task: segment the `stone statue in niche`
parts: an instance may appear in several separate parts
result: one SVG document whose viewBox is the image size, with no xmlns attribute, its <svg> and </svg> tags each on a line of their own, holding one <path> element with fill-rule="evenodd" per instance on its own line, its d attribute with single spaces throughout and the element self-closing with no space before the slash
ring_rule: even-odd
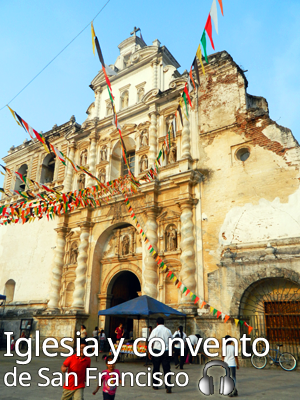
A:
<svg viewBox="0 0 300 400">
<path fill-rule="evenodd" d="M 176 146 L 172 146 L 170 150 L 169 159 L 169 163 L 172 164 L 176 162 Z"/>
<path fill-rule="evenodd" d="M 145 131 L 142 131 L 140 138 L 140 142 L 141 146 L 139 147 L 147 146 L 148 144 L 148 136 L 147 131 L 143 130 Z"/>
<path fill-rule="evenodd" d="M 175 228 L 172 224 L 168 230 L 167 229 L 166 236 L 166 250 L 169 251 L 175 251 L 177 248 L 177 233 Z"/>
<path fill-rule="evenodd" d="M 80 165 L 87 165 L 87 151 L 86 149 L 81 152 L 80 161 Z"/>
<path fill-rule="evenodd" d="M 78 248 L 76 244 L 72 246 L 71 251 L 70 258 L 70 262 L 71 264 L 75 264 L 77 263 L 78 253 Z"/>
<path fill-rule="evenodd" d="M 101 169 L 99 172 L 99 178 L 101 183 L 105 184 L 106 182 L 106 173 L 105 169 Z"/>
<path fill-rule="evenodd" d="M 121 109 L 127 108 L 128 107 L 129 99 L 129 95 L 127 91 L 123 93 L 121 99 Z"/>
<path fill-rule="evenodd" d="M 85 174 L 80 174 L 78 181 L 78 189 L 81 190 L 85 189 Z"/>
<path fill-rule="evenodd" d="M 145 89 L 144 88 L 140 88 L 138 91 L 138 101 L 139 103 L 142 99 L 145 93 Z"/>
<path fill-rule="evenodd" d="M 100 160 L 102 161 L 106 161 L 107 159 L 107 148 L 108 147 L 104 146 L 100 149 Z"/>
<path fill-rule="evenodd" d="M 140 172 L 142 172 L 148 169 L 148 159 L 146 155 L 144 155 L 143 157 L 142 155 L 141 162 Z"/>
<path fill-rule="evenodd" d="M 123 237 L 122 244 L 122 255 L 127 255 L 129 254 L 129 250 L 130 242 L 129 238 L 127 235 Z"/>
</svg>

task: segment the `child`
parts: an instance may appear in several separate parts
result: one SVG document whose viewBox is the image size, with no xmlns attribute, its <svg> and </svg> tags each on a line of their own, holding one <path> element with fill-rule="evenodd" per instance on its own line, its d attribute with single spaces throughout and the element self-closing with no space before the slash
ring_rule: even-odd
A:
<svg viewBox="0 0 300 400">
<path fill-rule="evenodd" d="M 108 382 L 110 378 L 111 379 L 116 383 L 116 379 L 120 380 L 120 373 L 118 369 L 115 369 L 115 364 L 108 364 L 109 361 L 110 363 L 113 359 L 112 355 L 105 358 L 106 362 L 107 369 L 106 370 L 102 372 L 102 374 L 106 373 L 106 375 L 102 377 L 100 384 L 103 383 L 103 400 L 114 400 L 116 391 L 117 389 L 117 385 L 109 386 Z M 99 385 L 98 387 L 93 393 L 94 396 L 98 391 L 100 387 Z"/>
<path fill-rule="evenodd" d="M 15 341 L 14 336 L 12 336 L 11 343 L 11 352 L 13 352 L 15 348 Z"/>
</svg>

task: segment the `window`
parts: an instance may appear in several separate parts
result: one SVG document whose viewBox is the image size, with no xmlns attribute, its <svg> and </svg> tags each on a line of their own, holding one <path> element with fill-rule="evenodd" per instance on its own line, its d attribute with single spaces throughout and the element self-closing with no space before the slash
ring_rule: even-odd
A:
<svg viewBox="0 0 300 400">
<path fill-rule="evenodd" d="M 66 299 L 65 303 L 66 307 L 71 307 L 73 302 L 73 293 L 75 289 L 75 286 L 73 282 L 69 282 L 71 283 L 68 283 L 66 291 Z"/>
<path fill-rule="evenodd" d="M 249 148 L 243 148 L 239 149 L 236 153 L 236 158 L 241 161 L 244 162 L 248 159 L 250 155 L 250 151 Z"/>
<path fill-rule="evenodd" d="M 41 183 L 48 183 L 53 181 L 54 179 L 54 175 L 56 158 L 54 154 L 52 153 L 46 156 L 42 164 L 41 181 Z"/>
<path fill-rule="evenodd" d="M 14 298 L 15 286 L 15 281 L 12 279 L 11 279 L 6 282 L 5 287 L 6 303 L 12 302 Z"/>
<path fill-rule="evenodd" d="M 23 182 L 18 178 L 16 178 L 15 185 L 15 190 L 20 191 L 24 191 L 25 189 L 25 183 Z M 27 164 L 23 164 L 18 170 L 18 173 L 22 174 L 25 178 L 27 175 L 28 168 Z"/>
<path fill-rule="evenodd" d="M 132 152 L 128 152 L 127 155 L 127 159 L 130 169 L 131 173 L 134 174 L 135 166 L 135 153 L 134 151 Z M 128 169 L 126 164 L 125 163 L 124 159 L 122 157 L 122 172 L 121 170 L 122 176 L 124 176 L 128 174 Z"/>
</svg>

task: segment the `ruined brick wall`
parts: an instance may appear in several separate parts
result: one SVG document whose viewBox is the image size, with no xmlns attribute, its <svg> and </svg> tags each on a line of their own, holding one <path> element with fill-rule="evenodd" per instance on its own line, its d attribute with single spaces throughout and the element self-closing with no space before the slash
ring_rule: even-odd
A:
<svg viewBox="0 0 300 400">
<path fill-rule="evenodd" d="M 218 272 L 221 258 L 227 246 L 233 243 L 249 243 L 250 248 L 256 243 L 267 243 L 271 240 L 293 237 L 300 237 L 300 201 L 299 178 L 300 152 L 299 145 L 289 129 L 280 126 L 270 119 L 267 101 L 263 98 L 247 94 L 247 81 L 243 73 L 226 51 L 210 56 L 210 65 L 206 69 L 206 75 L 201 77 L 201 87 L 198 102 L 199 124 L 199 146 L 200 158 L 196 166 L 205 177 L 202 187 L 202 213 L 205 217 L 202 222 L 203 236 L 203 256 L 205 295 L 207 299 L 211 297 L 220 303 L 225 295 L 229 307 L 232 288 L 236 283 L 236 274 L 229 276 L 226 271 Z M 237 152 L 244 148 L 248 149 L 250 156 L 245 162 L 239 160 Z M 215 286 L 211 282 L 210 289 L 213 293 L 208 293 L 208 276 L 215 271 L 211 279 L 215 279 Z M 292 268 L 298 268 L 295 264 Z"/>
</svg>

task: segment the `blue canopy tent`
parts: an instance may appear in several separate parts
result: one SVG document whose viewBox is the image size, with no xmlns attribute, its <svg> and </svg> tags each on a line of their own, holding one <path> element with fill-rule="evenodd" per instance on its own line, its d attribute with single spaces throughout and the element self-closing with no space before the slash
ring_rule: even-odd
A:
<svg viewBox="0 0 300 400">
<path fill-rule="evenodd" d="M 0 293 L 0 300 L 6 300 L 6 296 L 5 295 L 1 295 Z"/>
<path fill-rule="evenodd" d="M 135 319 L 146 318 L 156 314 L 163 315 L 167 317 L 173 316 L 182 317 L 186 317 L 186 314 L 182 313 L 147 295 L 144 295 L 128 301 L 121 304 L 105 310 L 100 310 L 98 313 L 99 316 L 126 316 Z"/>
</svg>

